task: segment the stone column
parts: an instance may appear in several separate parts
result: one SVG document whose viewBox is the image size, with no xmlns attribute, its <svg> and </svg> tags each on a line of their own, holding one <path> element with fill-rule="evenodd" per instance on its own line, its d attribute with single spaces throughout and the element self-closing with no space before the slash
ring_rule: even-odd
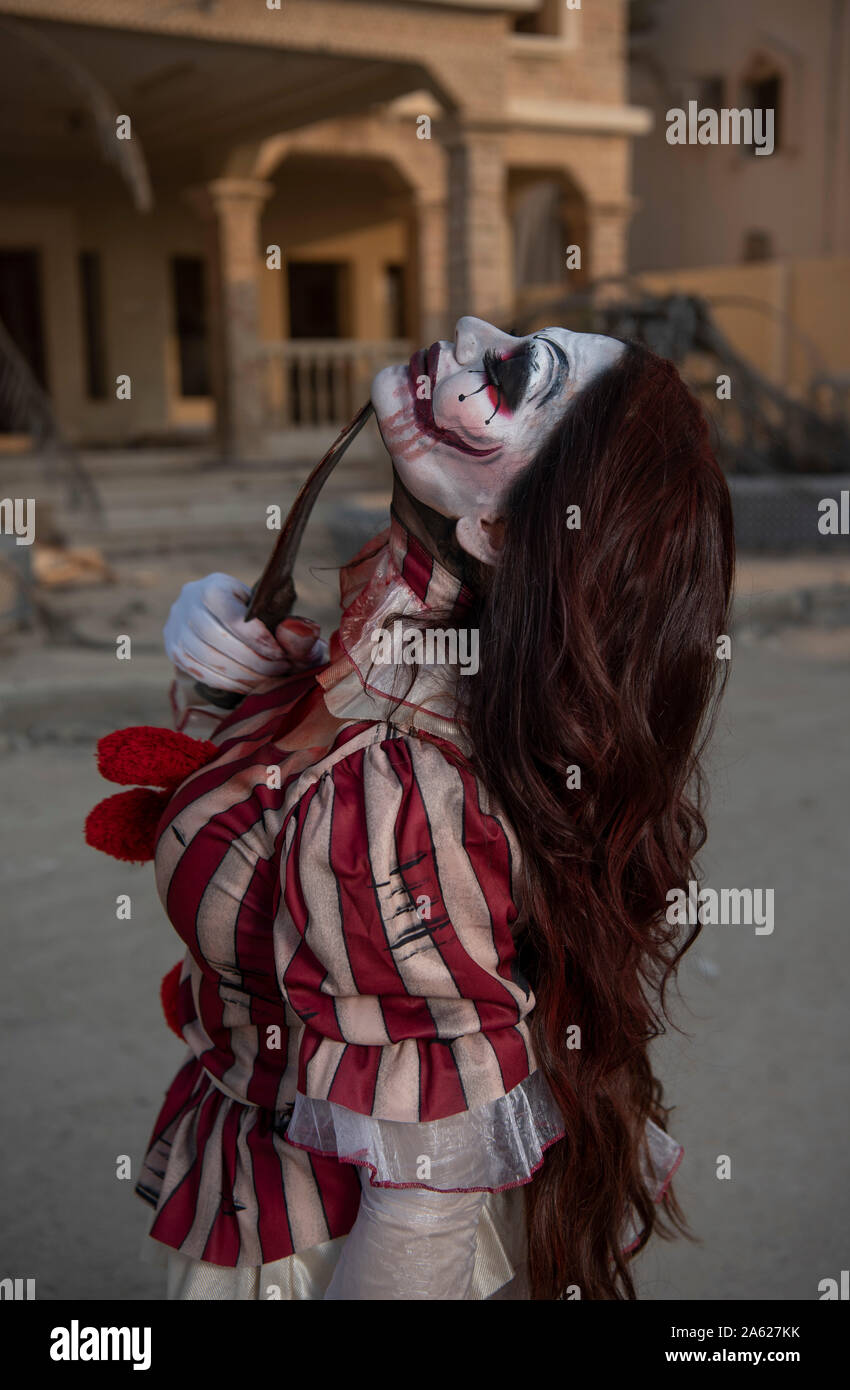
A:
<svg viewBox="0 0 850 1390">
<path fill-rule="evenodd" d="M 445 195 L 416 193 L 410 218 L 413 271 L 411 279 L 414 290 L 416 309 L 417 337 L 422 346 L 453 336 L 454 322 L 449 310 L 449 223 L 447 201 Z"/>
<path fill-rule="evenodd" d="M 449 247 L 449 311 L 452 322 L 462 314 L 472 314 L 504 323 L 513 316 L 514 291 L 510 257 L 510 240 L 506 194 L 506 173 L 501 135 L 486 125 L 459 122 L 440 132 L 448 151 L 449 169 L 448 231 Z"/>
<path fill-rule="evenodd" d="M 594 281 L 607 276 L 619 276 L 626 273 L 627 257 L 628 227 L 636 205 L 634 200 L 612 202 L 592 201 L 587 209 L 590 254 L 587 268 L 590 279 Z"/>
<path fill-rule="evenodd" d="M 228 457 L 248 456 L 260 446 L 264 425 L 263 374 L 258 355 L 260 340 L 259 290 L 258 283 L 261 263 L 260 222 L 262 208 L 274 189 L 272 183 L 246 178 L 218 178 L 188 194 L 207 224 L 210 269 L 211 349 L 218 432 L 222 452 Z"/>
</svg>

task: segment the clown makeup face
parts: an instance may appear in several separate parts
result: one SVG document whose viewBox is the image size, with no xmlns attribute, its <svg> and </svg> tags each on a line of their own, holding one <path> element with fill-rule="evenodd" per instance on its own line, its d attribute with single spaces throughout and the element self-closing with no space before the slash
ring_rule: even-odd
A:
<svg viewBox="0 0 850 1390">
<path fill-rule="evenodd" d="M 381 434 L 400 479 L 413 497 L 446 517 L 458 519 L 456 535 L 461 547 L 487 564 L 497 563 L 500 503 L 519 472 L 532 460 L 544 438 L 569 409 L 571 401 L 593 378 L 614 364 L 625 350 L 620 340 L 554 327 L 517 339 L 472 316 L 457 321 L 454 343 L 440 341 L 413 354 L 408 365 L 384 368 L 373 380 L 372 397 Z"/>
</svg>

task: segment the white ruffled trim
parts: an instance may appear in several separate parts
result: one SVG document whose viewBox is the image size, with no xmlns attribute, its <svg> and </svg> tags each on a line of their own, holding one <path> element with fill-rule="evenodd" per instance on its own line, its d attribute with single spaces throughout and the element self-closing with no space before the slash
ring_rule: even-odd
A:
<svg viewBox="0 0 850 1390">
<path fill-rule="evenodd" d="M 544 1150 L 564 1133 L 563 1118 L 541 1071 L 534 1071 L 508 1093 L 483 1106 L 430 1122 L 398 1122 L 367 1117 L 338 1103 L 298 1094 L 284 1139 L 295 1146 L 370 1168 L 372 1186 L 427 1188 L 440 1191 L 500 1191 L 528 1182 L 544 1160 Z"/>
<path fill-rule="evenodd" d="M 643 1161 L 643 1173 L 656 1203 L 661 1201 L 683 1157 L 684 1148 L 651 1120 L 646 1121 L 646 1135 L 649 1164 Z M 639 1231 L 633 1214 L 627 1223 L 620 1242 L 624 1253 L 629 1253 L 639 1242 Z"/>
<path fill-rule="evenodd" d="M 685 1148 L 652 1121 L 648 1120 L 646 1124 L 646 1134 L 651 1168 L 646 1176 L 650 1186 L 655 1183 L 653 1197 L 656 1202 L 661 1200 L 683 1156 Z"/>
</svg>

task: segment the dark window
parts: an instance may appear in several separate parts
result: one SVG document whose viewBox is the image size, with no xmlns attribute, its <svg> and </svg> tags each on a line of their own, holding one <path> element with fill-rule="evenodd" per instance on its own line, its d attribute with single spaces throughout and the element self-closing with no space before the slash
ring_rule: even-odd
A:
<svg viewBox="0 0 850 1390">
<path fill-rule="evenodd" d="M 78 260 L 82 309 L 84 352 L 87 396 L 91 399 L 103 399 L 107 396 L 101 258 L 97 252 L 84 251 L 80 253 Z"/>
<path fill-rule="evenodd" d="M 742 259 L 746 262 L 753 262 L 764 261 L 772 259 L 774 254 L 773 247 L 773 240 L 770 232 L 762 229 L 750 229 L 745 234 L 743 244 Z"/>
<path fill-rule="evenodd" d="M 539 17 L 537 14 L 532 13 L 528 14 L 522 14 L 515 17 L 513 25 L 514 31 L 520 33 L 539 33 L 538 23 Z"/>
<path fill-rule="evenodd" d="M 210 395 L 211 389 L 210 383 L 204 261 L 198 257 L 175 257 L 172 261 L 172 279 L 179 360 L 180 394 L 184 397 L 204 397 Z"/>
<path fill-rule="evenodd" d="M 45 353 L 44 346 L 39 253 L 35 250 L 2 250 L 0 254 L 0 320 L 40 385 L 46 387 Z M 0 404 L 0 432 L 25 431 L 31 429 L 31 421 L 23 416 L 22 410 L 7 401 Z"/>
<path fill-rule="evenodd" d="M 564 187 L 558 177 L 542 177 L 521 187 L 514 201 L 512 211 L 515 287 L 520 290 L 532 285 L 560 283 L 566 273 L 566 246 L 580 242 L 580 237 L 571 235 L 566 223 Z"/>
<path fill-rule="evenodd" d="M 777 151 L 781 145 L 782 107 L 782 79 L 776 74 L 771 74 L 747 83 L 745 89 L 746 94 L 745 105 L 755 110 L 767 111 L 772 110 L 774 114 L 773 147 Z M 757 148 L 754 141 L 750 146 L 744 147 L 748 153 L 755 154 Z"/>
<path fill-rule="evenodd" d="M 387 304 L 387 321 L 390 338 L 403 339 L 406 333 L 405 290 L 405 266 L 398 264 L 385 265 Z"/>
<path fill-rule="evenodd" d="M 287 268 L 288 282 L 290 339 L 332 339 L 342 337 L 342 300 L 346 267 L 343 263 L 323 262 L 289 262 Z M 293 423 L 300 424 L 324 422 L 324 403 L 334 401 L 336 418 L 346 418 L 350 412 L 351 374 L 347 363 L 336 369 L 331 361 L 314 361 L 306 359 L 291 364 L 289 386 Z M 338 404 L 344 398 L 345 406 Z"/>
<path fill-rule="evenodd" d="M 341 336 L 341 289 L 344 266 L 338 263 L 310 262 L 288 262 L 290 338 L 332 338 Z"/>
<path fill-rule="evenodd" d="M 560 32 L 559 19 L 559 10 L 566 0 L 542 0 L 535 11 L 523 13 L 515 17 L 513 24 L 514 31 L 518 33 L 554 36 L 558 36 Z"/>
</svg>

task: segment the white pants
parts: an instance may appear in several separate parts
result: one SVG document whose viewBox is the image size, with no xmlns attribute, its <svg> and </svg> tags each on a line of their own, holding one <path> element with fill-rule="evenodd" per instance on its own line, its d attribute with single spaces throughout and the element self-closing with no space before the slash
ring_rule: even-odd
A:
<svg viewBox="0 0 850 1390">
<path fill-rule="evenodd" d="M 528 1299 L 524 1262 L 525 1227 L 521 1187 L 500 1193 L 444 1193 L 421 1189 L 371 1188 L 368 1170 L 359 1169 L 363 1197 L 352 1232 L 299 1253 L 258 1266 L 225 1267 L 190 1258 L 148 1238 L 145 1259 L 167 1264 L 167 1299 L 172 1300 L 435 1300 Z"/>
<path fill-rule="evenodd" d="M 478 1227 L 486 1193 L 443 1193 L 421 1188 L 402 1189 L 371 1187 L 365 1169 L 360 1169 L 362 1193 L 358 1214 L 324 1297 L 328 1300 L 464 1300 L 467 1296 L 474 1266 Z"/>
</svg>

